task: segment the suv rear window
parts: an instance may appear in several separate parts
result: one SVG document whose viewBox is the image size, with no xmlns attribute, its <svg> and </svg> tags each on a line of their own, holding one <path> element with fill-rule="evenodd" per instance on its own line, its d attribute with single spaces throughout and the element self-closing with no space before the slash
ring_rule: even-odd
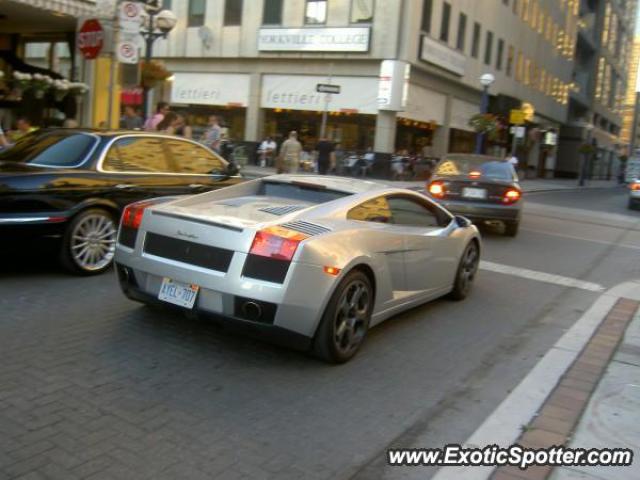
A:
<svg viewBox="0 0 640 480">
<path fill-rule="evenodd" d="M 262 182 L 261 188 L 257 195 L 272 197 L 276 197 L 289 199 L 304 202 L 318 204 L 335 200 L 350 195 L 349 193 L 328 189 L 318 185 L 297 183 L 267 182 Z"/>
</svg>

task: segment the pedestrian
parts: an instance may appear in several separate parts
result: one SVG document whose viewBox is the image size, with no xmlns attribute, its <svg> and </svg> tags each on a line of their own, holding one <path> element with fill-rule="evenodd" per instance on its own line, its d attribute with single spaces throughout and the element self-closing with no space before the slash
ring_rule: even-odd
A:
<svg viewBox="0 0 640 480">
<path fill-rule="evenodd" d="M 208 127 L 205 131 L 202 137 L 201 142 L 213 150 L 217 153 L 221 152 L 220 151 L 221 138 L 222 130 L 219 124 L 217 115 L 211 115 L 209 118 L 209 122 Z"/>
<path fill-rule="evenodd" d="M 143 125 L 143 121 L 141 117 L 132 105 L 128 105 L 124 107 L 124 113 L 120 120 L 120 128 L 130 130 L 138 129 L 142 129 Z"/>
<path fill-rule="evenodd" d="M 177 119 L 177 115 L 173 112 L 168 111 L 164 116 L 162 120 L 157 124 L 156 129 L 159 132 L 170 134 L 174 134 L 174 123 Z"/>
<path fill-rule="evenodd" d="M 192 128 L 189 124 L 187 118 L 182 114 L 178 113 L 172 125 L 172 134 L 180 136 L 188 139 L 192 139 Z"/>
<path fill-rule="evenodd" d="M 37 130 L 37 127 L 32 126 L 30 120 L 25 117 L 20 117 L 17 121 L 16 125 L 16 129 L 9 133 L 9 139 L 13 142 L 15 142 L 26 135 L 33 132 Z"/>
<path fill-rule="evenodd" d="M 160 122 L 164 119 L 164 117 L 170 110 L 169 103 L 162 101 L 157 103 L 156 109 L 156 113 L 148 119 L 144 124 L 144 130 L 152 132 L 157 131 L 157 127 Z"/>
<path fill-rule="evenodd" d="M 261 143 L 259 148 L 260 156 L 260 167 L 272 166 L 273 160 L 277 147 L 276 142 L 268 135 L 265 140 Z"/>
<path fill-rule="evenodd" d="M 297 131 L 291 131 L 287 140 L 282 144 L 278 160 L 279 160 L 277 167 L 277 173 L 297 173 L 301 158 L 302 150 L 302 146 L 298 139 Z"/>
<path fill-rule="evenodd" d="M 335 147 L 333 143 L 326 138 L 320 138 L 320 139 L 316 146 L 317 156 L 317 163 L 318 173 L 321 175 L 326 175 L 332 167 L 335 167 Z"/>
</svg>

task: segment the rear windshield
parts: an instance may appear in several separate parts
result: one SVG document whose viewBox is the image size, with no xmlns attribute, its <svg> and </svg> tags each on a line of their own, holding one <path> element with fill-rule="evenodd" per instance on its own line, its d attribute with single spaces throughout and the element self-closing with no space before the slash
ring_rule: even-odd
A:
<svg viewBox="0 0 640 480">
<path fill-rule="evenodd" d="M 332 201 L 350 195 L 349 193 L 332 190 L 310 184 L 306 185 L 275 182 L 263 182 L 259 194 L 264 196 L 284 198 L 304 202 L 318 204 Z"/>
<path fill-rule="evenodd" d="M 62 132 L 49 132 L 40 134 L 30 134 L 19 140 L 16 144 L 0 153 L 0 161 L 25 163 L 42 166 L 64 168 L 75 167 L 81 164 L 98 140 L 93 136 L 82 133 L 70 134 Z"/>
<path fill-rule="evenodd" d="M 506 161 L 494 160 L 489 160 L 471 157 L 461 157 L 457 158 L 446 158 L 441 161 L 436 170 L 436 175 L 441 176 L 464 176 L 468 175 L 472 172 L 479 172 L 482 176 L 494 179 L 511 181 L 515 179 L 515 172 L 511 164 Z"/>
</svg>

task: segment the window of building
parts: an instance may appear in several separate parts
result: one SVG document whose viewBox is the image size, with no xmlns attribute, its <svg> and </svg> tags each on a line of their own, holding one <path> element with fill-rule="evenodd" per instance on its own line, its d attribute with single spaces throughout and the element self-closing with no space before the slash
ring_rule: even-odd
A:
<svg viewBox="0 0 640 480">
<path fill-rule="evenodd" d="M 484 62 L 487 66 L 491 64 L 492 53 L 493 41 L 493 32 L 487 30 L 486 34 L 486 38 L 484 58 Z"/>
<path fill-rule="evenodd" d="M 352 0 L 351 7 L 351 12 L 350 23 L 372 23 L 373 19 L 374 11 L 374 0 Z"/>
<path fill-rule="evenodd" d="M 513 46 L 509 46 L 507 55 L 506 74 L 508 76 L 512 76 L 514 57 L 514 48 Z"/>
<path fill-rule="evenodd" d="M 466 32 L 467 17 L 464 13 L 460 13 L 458 25 L 457 39 L 456 44 L 456 48 L 461 51 L 464 52 Z"/>
<path fill-rule="evenodd" d="M 242 19 L 242 14 L 243 0 L 225 0 L 224 23 L 225 26 L 236 26 L 241 25 Z"/>
<path fill-rule="evenodd" d="M 501 71 L 502 67 L 504 50 L 504 42 L 503 38 L 498 40 L 497 48 L 496 69 Z"/>
<path fill-rule="evenodd" d="M 161 10 L 171 10 L 172 2 L 171 0 L 163 0 L 161 3 Z"/>
<path fill-rule="evenodd" d="M 521 0 L 513 0 L 512 5 L 512 10 L 513 14 L 517 15 L 519 14 L 518 9 L 520 1 Z"/>
<path fill-rule="evenodd" d="M 503 4 L 507 6 L 508 6 L 509 2 L 509 0 L 503 0 Z"/>
<path fill-rule="evenodd" d="M 327 0 L 306 0 L 305 19 L 305 24 L 322 24 L 326 23 L 327 17 Z"/>
<path fill-rule="evenodd" d="M 529 23 L 530 27 L 534 30 L 536 30 L 537 26 L 538 14 L 538 4 L 536 0 L 531 0 L 530 4 L 531 8 L 529 18 Z"/>
<path fill-rule="evenodd" d="M 421 25 L 421 29 L 425 32 L 430 33 L 431 29 L 431 25 L 433 5 L 433 0 L 423 0 L 422 21 Z"/>
<path fill-rule="evenodd" d="M 481 28 L 479 22 L 474 22 L 473 32 L 472 45 L 471 54 L 473 58 L 478 58 L 479 53 L 480 43 Z"/>
<path fill-rule="evenodd" d="M 519 51 L 517 55 L 516 68 L 516 81 L 521 82 L 523 81 L 523 74 L 524 60 L 523 55 L 521 51 Z"/>
<path fill-rule="evenodd" d="M 282 22 L 282 0 L 264 0 L 263 19 L 263 25 L 280 25 Z"/>
<path fill-rule="evenodd" d="M 443 4 L 442 13 L 440 33 L 440 40 L 444 42 L 448 42 L 449 36 L 449 28 L 451 12 L 451 5 L 445 1 Z"/>
<path fill-rule="evenodd" d="M 203 26 L 205 17 L 206 7 L 206 0 L 189 0 L 188 11 L 188 18 L 187 25 L 190 27 L 194 27 Z"/>
<path fill-rule="evenodd" d="M 524 22 L 528 22 L 529 18 L 529 0 L 521 0 L 521 17 Z"/>
</svg>

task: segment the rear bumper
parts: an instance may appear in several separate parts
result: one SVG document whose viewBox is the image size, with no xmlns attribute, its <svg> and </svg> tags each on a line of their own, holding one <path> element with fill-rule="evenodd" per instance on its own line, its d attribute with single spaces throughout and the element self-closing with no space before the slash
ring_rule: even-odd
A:
<svg viewBox="0 0 640 480">
<path fill-rule="evenodd" d="M 160 306 L 164 308 L 175 310 L 188 315 L 213 321 L 231 331 L 257 338 L 268 340 L 276 344 L 299 350 L 310 350 L 314 338 L 264 321 L 252 321 L 236 316 L 235 299 L 233 295 L 222 295 L 222 311 L 212 311 L 206 300 L 199 299 L 193 309 L 187 309 L 159 300 L 155 291 L 150 288 L 150 284 L 162 282 L 160 277 L 152 278 L 147 274 L 135 271 L 129 267 L 116 263 L 115 268 L 120 286 L 125 296 L 132 300 L 147 304 Z M 145 281 L 144 287 L 139 284 L 140 280 Z M 202 290 L 199 294 L 205 293 Z"/>
<path fill-rule="evenodd" d="M 513 205 L 494 205 L 478 202 L 456 201 L 442 200 L 439 203 L 453 214 L 465 216 L 471 220 L 478 221 L 496 220 L 503 221 L 519 221 L 521 217 L 522 205 L 521 201 Z"/>
</svg>

